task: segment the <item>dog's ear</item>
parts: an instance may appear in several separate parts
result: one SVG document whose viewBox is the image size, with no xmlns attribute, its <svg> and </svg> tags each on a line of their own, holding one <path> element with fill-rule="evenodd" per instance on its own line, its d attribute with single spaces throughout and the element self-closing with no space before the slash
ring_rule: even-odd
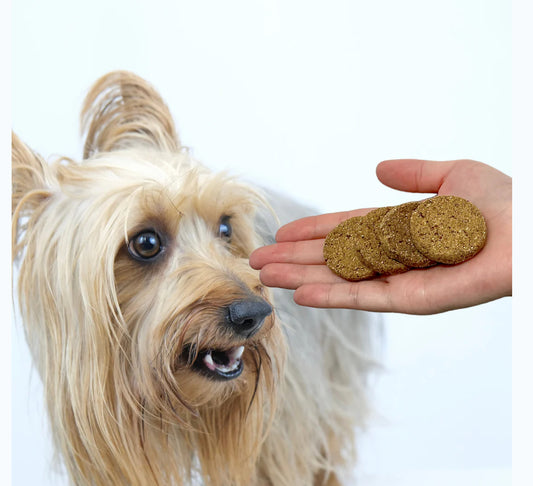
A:
<svg viewBox="0 0 533 486">
<path fill-rule="evenodd" d="M 169 109 L 157 91 L 143 79 L 133 73 L 125 71 L 115 71 L 105 75 L 95 82 L 85 99 L 81 115 L 81 133 L 85 135 L 84 154 L 85 159 L 96 153 L 115 150 L 139 145 L 150 146 L 167 151 L 176 151 L 180 149 L 180 144 Z"/>
<path fill-rule="evenodd" d="M 16 247 L 20 232 L 24 230 L 25 221 L 24 223 L 25 216 L 28 216 L 48 198 L 51 194 L 47 178 L 48 166 L 45 161 L 18 138 L 16 134 L 12 133 L 12 215 L 13 257 L 15 258 L 20 249 Z"/>
<path fill-rule="evenodd" d="M 46 179 L 47 164 L 41 157 L 30 149 L 26 144 L 21 141 L 15 133 L 12 133 L 12 216 L 30 195 L 39 193 L 42 196 L 49 196 Z"/>
</svg>

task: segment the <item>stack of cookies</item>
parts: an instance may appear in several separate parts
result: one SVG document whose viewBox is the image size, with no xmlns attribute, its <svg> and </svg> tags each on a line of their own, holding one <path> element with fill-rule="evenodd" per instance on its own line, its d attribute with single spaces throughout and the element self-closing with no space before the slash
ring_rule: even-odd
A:
<svg viewBox="0 0 533 486">
<path fill-rule="evenodd" d="M 359 216 L 346 220 L 333 229 L 326 237 L 323 251 L 326 264 L 333 272 L 347 280 L 354 281 L 362 280 L 378 275 L 391 275 L 404 272 L 413 268 L 424 268 L 439 264 L 457 264 L 471 258 L 483 248 L 487 235 L 486 222 L 478 208 L 465 199 L 454 196 L 437 196 L 423 201 L 409 202 L 398 206 L 378 208 L 363 216 Z"/>
</svg>

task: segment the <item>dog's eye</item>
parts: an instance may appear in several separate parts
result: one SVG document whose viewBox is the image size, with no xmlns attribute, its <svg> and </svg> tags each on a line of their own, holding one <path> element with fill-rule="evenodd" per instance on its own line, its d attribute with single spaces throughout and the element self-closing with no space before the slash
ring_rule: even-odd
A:
<svg viewBox="0 0 533 486">
<path fill-rule="evenodd" d="M 162 248 L 161 240 L 158 234 L 153 231 L 143 231 L 130 240 L 128 247 L 129 252 L 133 257 L 148 260 L 153 258 L 161 252 Z"/>
<path fill-rule="evenodd" d="M 232 235 L 232 227 L 230 221 L 230 216 L 223 216 L 220 221 L 219 224 L 218 232 L 218 236 L 223 239 L 230 240 L 230 239 Z"/>
</svg>

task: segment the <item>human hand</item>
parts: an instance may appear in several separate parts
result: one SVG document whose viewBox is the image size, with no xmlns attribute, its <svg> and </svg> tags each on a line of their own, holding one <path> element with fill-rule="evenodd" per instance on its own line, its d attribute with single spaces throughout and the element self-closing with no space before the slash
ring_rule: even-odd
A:
<svg viewBox="0 0 533 486">
<path fill-rule="evenodd" d="M 413 314 L 432 314 L 479 304 L 510 295 L 512 291 L 512 178 L 481 162 L 466 160 L 440 162 L 421 160 L 405 159 L 384 161 L 378 165 L 376 171 L 378 179 L 384 184 L 395 189 L 410 192 L 460 196 L 470 201 L 480 209 L 487 222 L 487 240 L 484 248 L 470 260 L 456 265 L 439 265 L 423 269 L 413 269 L 404 273 L 356 282 L 349 282 L 336 275 L 326 266 L 322 253 L 325 236 L 339 223 L 351 217 L 365 215 L 370 208 L 303 218 L 281 227 L 276 236 L 276 244 L 257 249 L 250 257 L 250 266 L 260 270 L 261 281 L 267 286 L 295 289 L 294 300 L 300 305 L 328 308 L 347 308 L 381 312 L 399 312 Z"/>
</svg>

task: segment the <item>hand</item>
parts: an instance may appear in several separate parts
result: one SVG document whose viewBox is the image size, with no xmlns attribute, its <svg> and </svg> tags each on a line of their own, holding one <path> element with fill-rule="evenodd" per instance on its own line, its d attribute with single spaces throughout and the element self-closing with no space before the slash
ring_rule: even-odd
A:
<svg viewBox="0 0 533 486">
<path fill-rule="evenodd" d="M 479 208 L 487 221 L 487 240 L 484 248 L 470 260 L 454 266 L 440 265 L 424 269 L 413 269 L 401 274 L 380 277 L 358 282 L 349 282 L 334 274 L 325 264 L 322 254 L 324 239 L 328 232 L 341 222 L 351 217 L 366 214 L 370 208 L 303 218 L 281 227 L 276 236 L 276 244 L 257 249 L 250 257 L 250 266 L 260 270 L 261 281 L 267 286 L 295 289 L 294 300 L 300 305 L 328 308 L 347 308 L 381 312 L 398 312 L 414 314 L 432 314 L 479 304 L 510 295 L 512 291 L 512 178 L 483 163 L 467 160 L 440 162 L 407 159 L 386 161 L 379 164 L 376 170 L 378 179 L 387 186 L 403 191 L 459 196 L 469 200 Z"/>
</svg>

